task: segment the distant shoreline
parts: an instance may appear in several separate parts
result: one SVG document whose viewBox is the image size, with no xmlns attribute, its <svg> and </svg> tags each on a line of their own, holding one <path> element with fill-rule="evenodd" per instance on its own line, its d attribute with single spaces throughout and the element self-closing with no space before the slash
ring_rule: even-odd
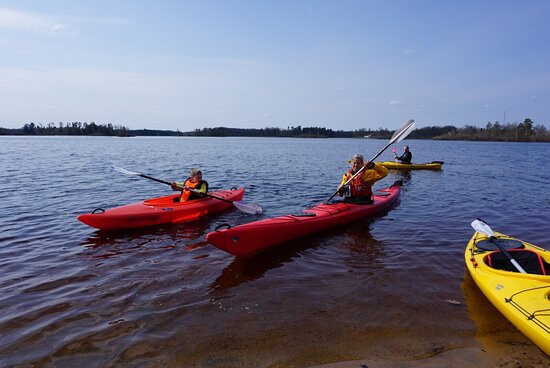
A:
<svg viewBox="0 0 550 368">
<path fill-rule="evenodd" d="M 109 135 L 96 135 L 98 134 L 82 135 L 56 134 L 29 135 L 29 134 L 0 134 L 0 136 L 25 137 L 33 136 L 36 137 L 106 137 L 125 138 L 148 137 L 184 137 L 191 138 L 195 137 L 197 138 L 204 137 L 208 138 L 208 136 L 186 135 L 129 135 L 125 136 Z M 513 140 L 500 140 L 496 139 L 492 140 L 486 139 L 447 138 L 440 137 L 426 138 L 422 138 L 408 137 L 407 140 L 415 139 L 420 140 L 449 141 L 489 142 L 518 143 L 550 143 L 550 139 L 546 140 L 517 141 Z M 327 139 L 334 138 L 336 137 L 308 137 L 302 136 L 298 137 L 286 136 L 216 136 L 215 138 L 237 138 L 241 137 L 258 138 L 309 138 Z M 382 137 L 370 138 L 351 137 L 351 139 L 385 140 L 388 140 Z M 340 136 L 335 138 L 341 138 Z"/>
<path fill-rule="evenodd" d="M 0 128 L 0 135 L 35 136 L 103 136 L 131 137 L 144 136 L 201 137 L 272 137 L 295 138 L 350 138 L 373 139 L 390 139 L 394 132 L 382 127 L 377 130 L 361 129 L 350 131 L 339 130 L 335 131 L 330 128 L 293 126 L 285 129 L 268 127 L 259 129 L 255 128 L 233 128 L 225 127 L 205 128 L 184 132 L 178 130 L 132 129 L 122 126 L 107 124 L 73 122 L 56 124 L 50 123 L 46 125 L 30 123 L 25 125 L 21 128 Z M 413 130 L 408 138 L 415 139 L 449 140 L 476 141 L 527 142 L 550 142 L 550 133 L 544 125 L 536 125 L 528 118 L 523 123 L 501 124 L 488 122 L 485 128 L 468 125 L 459 129 L 453 125 L 439 126 L 429 126 Z"/>
</svg>

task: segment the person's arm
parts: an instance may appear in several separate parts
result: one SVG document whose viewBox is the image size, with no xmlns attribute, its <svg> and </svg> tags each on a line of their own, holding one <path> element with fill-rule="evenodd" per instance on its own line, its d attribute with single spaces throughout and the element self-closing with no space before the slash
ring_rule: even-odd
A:
<svg viewBox="0 0 550 368">
<path fill-rule="evenodd" d="M 344 189 L 344 184 L 346 183 L 347 179 L 345 173 L 342 178 L 342 180 L 339 186 L 338 187 L 338 194 L 340 197 L 344 195 L 345 190 Z"/>
<path fill-rule="evenodd" d="M 369 167 L 371 167 L 369 169 L 364 172 L 363 177 L 364 181 L 368 183 L 368 184 L 372 186 L 375 182 L 385 177 L 388 173 L 388 169 L 381 165 L 370 163 Z"/>
<path fill-rule="evenodd" d="M 195 192 L 197 192 L 201 193 L 206 194 L 208 189 L 208 184 L 205 182 L 203 182 L 199 187 L 195 188 L 194 189 Z"/>
<path fill-rule="evenodd" d="M 178 191 L 182 191 L 184 188 L 184 183 L 180 182 L 175 182 L 175 181 L 171 183 L 171 186 L 172 190 Z"/>
</svg>

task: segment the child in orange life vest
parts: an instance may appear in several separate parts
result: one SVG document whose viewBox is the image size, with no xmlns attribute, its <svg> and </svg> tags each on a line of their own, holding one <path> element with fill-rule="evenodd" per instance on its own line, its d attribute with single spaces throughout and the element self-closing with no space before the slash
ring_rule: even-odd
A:
<svg viewBox="0 0 550 368">
<path fill-rule="evenodd" d="M 364 162 L 363 156 L 359 154 L 355 154 L 351 160 L 351 169 L 343 175 L 342 181 L 339 187 L 339 195 L 344 196 L 346 201 L 366 203 L 372 203 L 372 197 L 373 195 L 371 187 L 377 181 L 383 178 L 388 174 L 388 170 L 384 167 L 371 162 Z M 363 166 L 365 167 L 362 172 L 358 175 L 345 186 L 344 185 L 352 176 L 360 170 Z"/>
<path fill-rule="evenodd" d="M 202 193 L 207 193 L 208 189 L 208 183 L 202 179 L 202 171 L 198 169 L 192 169 L 190 173 L 190 177 L 186 179 L 183 183 L 177 182 L 172 182 L 171 185 L 172 189 L 175 190 L 181 191 L 181 196 L 176 200 L 179 202 L 183 202 L 200 198 L 205 198 L 199 194 Z"/>
</svg>

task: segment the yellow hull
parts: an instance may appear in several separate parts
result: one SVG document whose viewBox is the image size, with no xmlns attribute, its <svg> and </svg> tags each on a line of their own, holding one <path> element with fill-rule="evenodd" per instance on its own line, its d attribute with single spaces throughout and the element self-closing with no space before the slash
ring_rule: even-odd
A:
<svg viewBox="0 0 550 368">
<path fill-rule="evenodd" d="M 388 161 L 386 162 L 378 162 L 376 163 L 383 166 L 388 169 L 403 170 L 419 170 L 423 169 L 436 170 L 440 170 L 442 166 L 443 162 L 439 161 L 435 161 L 431 163 L 415 164 L 405 164 Z"/>
<path fill-rule="evenodd" d="M 547 354 L 550 355 L 550 276 L 546 275 L 528 274 L 501 270 L 490 267 L 487 263 L 487 255 L 494 252 L 478 248 L 478 244 L 489 238 L 485 235 L 476 232 L 471 239 L 465 251 L 465 259 L 467 267 L 473 279 L 483 293 L 500 312 L 525 335 Z M 545 262 L 550 263 L 550 252 L 525 242 L 499 233 L 495 233 L 496 237 L 503 240 L 516 240 L 522 244 L 523 248 L 536 252 Z M 514 256 L 514 251 L 509 252 Z"/>
</svg>

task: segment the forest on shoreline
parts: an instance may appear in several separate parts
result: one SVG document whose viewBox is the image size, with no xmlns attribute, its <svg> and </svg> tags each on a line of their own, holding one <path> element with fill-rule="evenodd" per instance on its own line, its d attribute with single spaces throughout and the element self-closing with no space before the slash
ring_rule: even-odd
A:
<svg viewBox="0 0 550 368">
<path fill-rule="evenodd" d="M 290 126 L 285 129 L 270 127 L 259 129 L 252 129 L 221 127 L 196 129 L 186 132 L 167 130 L 143 129 L 133 130 L 121 125 L 103 124 L 80 122 L 64 123 L 60 122 L 56 126 L 53 122 L 46 125 L 31 123 L 26 124 L 21 128 L 0 128 L 0 135 L 35 135 L 39 136 L 52 135 L 107 136 L 129 137 L 136 136 L 190 136 L 213 137 L 283 137 L 306 138 L 357 138 L 390 139 L 394 131 L 382 128 L 376 130 L 364 129 L 349 131 L 317 127 Z M 416 139 L 461 140 L 488 141 L 527 142 L 550 142 L 550 133 L 544 125 L 535 125 L 531 119 L 527 118 L 521 123 L 513 123 L 501 124 L 497 122 L 488 122 L 485 127 L 480 127 L 469 125 L 459 128 L 452 125 L 422 127 L 412 131 L 408 138 Z"/>
</svg>

